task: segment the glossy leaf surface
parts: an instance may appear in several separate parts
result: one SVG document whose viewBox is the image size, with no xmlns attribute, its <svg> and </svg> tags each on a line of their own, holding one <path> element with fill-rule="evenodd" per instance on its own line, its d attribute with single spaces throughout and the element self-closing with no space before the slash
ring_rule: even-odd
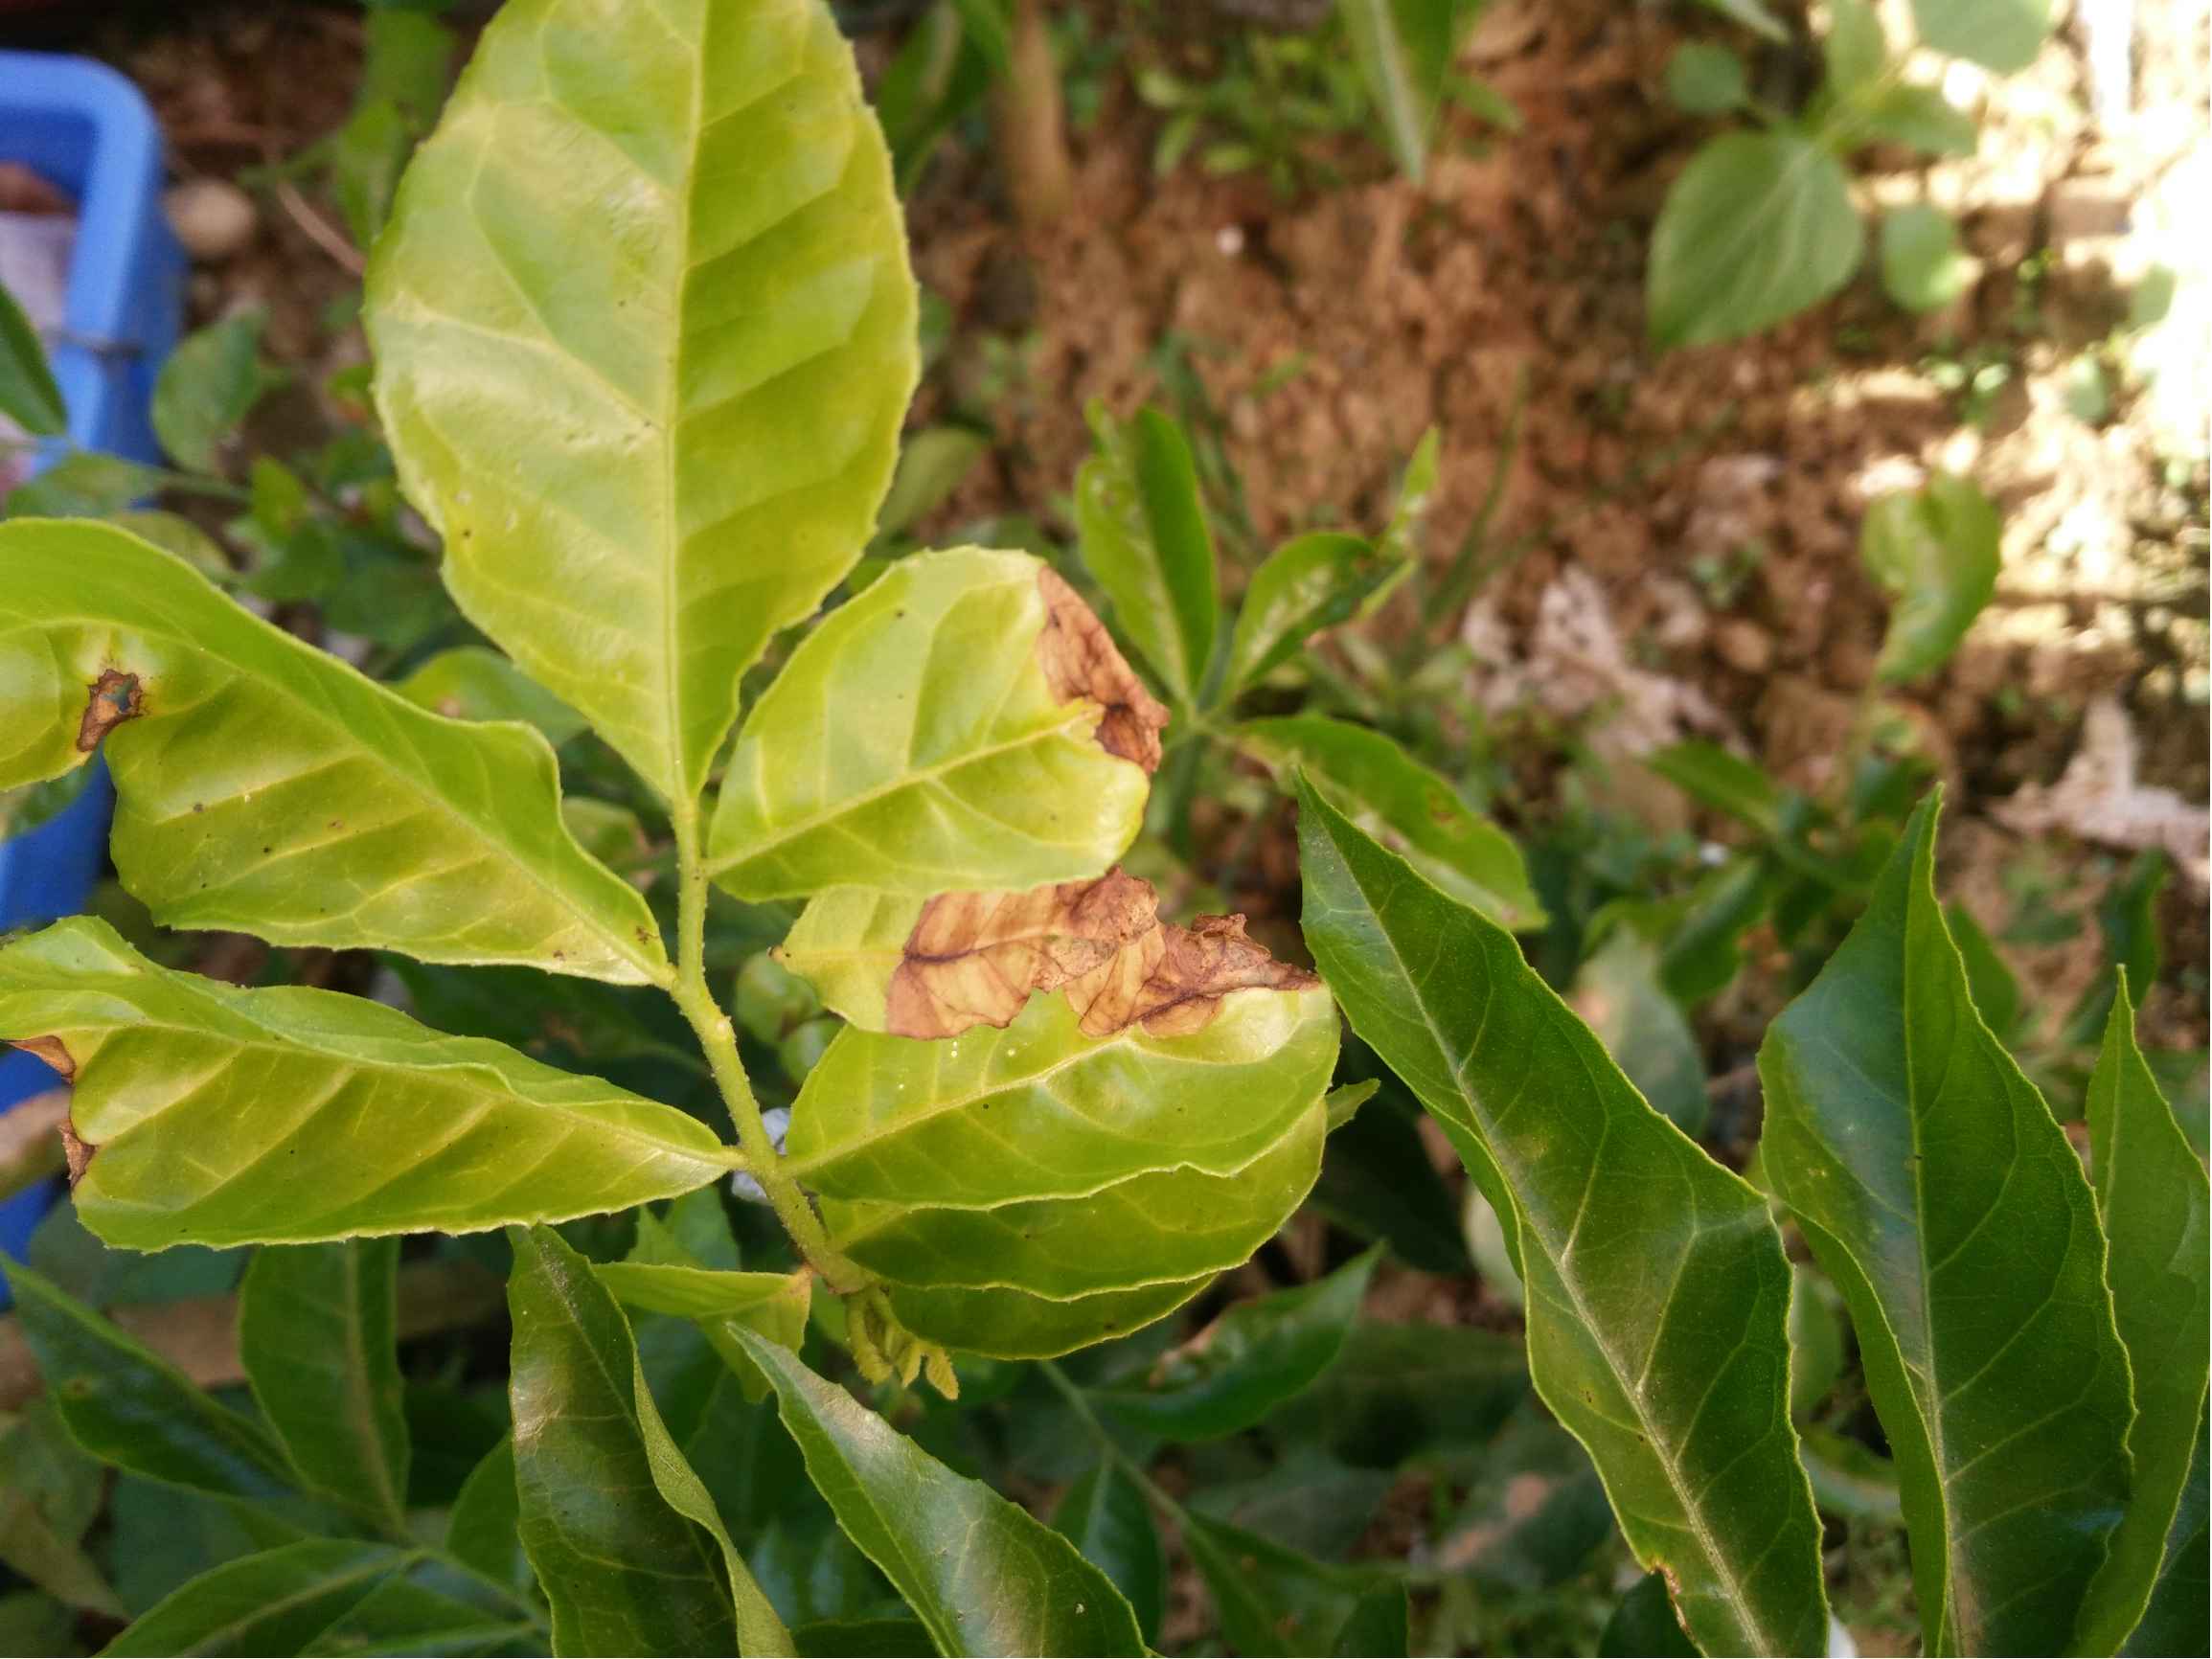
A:
<svg viewBox="0 0 2212 1659">
<path fill-rule="evenodd" d="M 744 1643 L 744 1652 L 788 1652 L 788 1640 L 763 1599 L 720 1531 L 711 1500 L 670 1443 L 644 1380 L 627 1320 L 586 1262 L 548 1229 L 511 1230 L 516 1259 L 509 1285 L 514 1337 L 511 1389 L 521 1539 L 552 1606 L 555 1649 L 561 1654 L 728 1653 L 747 1635 L 781 1638 L 772 1648 Z M 739 1611 L 713 1562 L 718 1544 L 735 1582 Z"/>
<path fill-rule="evenodd" d="M 379 1239 L 309 1245 L 265 1247 L 255 1253 L 239 1291 L 239 1344 L 255 1399 L 308 1485 L 362 1512 L 392 1536 L 406 1536 L 407 1474 L 411 1451 L 396 1349 L 397 1239 Z"/>
<path fill-rule="evenodd" d="M 89 1453 L 125 1470 L 168 1483 L 230 1497 L 266 1498 L 291 1490 L 282 1449 L 262 1425 L 217 1403 L 163 1358 L 26 1266 L 11 1263 L 9 1273 L 28 1342 L 72 1437 Z"/>
<path fill-rule="evenodd" d="M 838 886 L 926 896 L 951 889 L 1014 887 L 1096 875 L 1124 849 L 1138 829 L 1163 717 L 1065 584 L 1031 555 L 966 548 L 907 557 L 813 631 L 747 716 L 724 778 L 709 841 L 709 864 L 719 883 L 742 898 L 792 898 Z"/>
<path fill-rule="evenodd" d="M 56 777 L 103 754 L 120 797 L 111 850 L 125 883 L 167 926 L 238 928 L 280 943 L 394 948 L 431 962 L 520 964 L 629 984 L 668 974 L 658 932 L 640 894 L 582 852 L 560 819 L 555 761 L 542 738 L 518 726 L 467 724 L 437 716 L 240 608 L 182 561 L 122 531 L 96 522 L 19 520 L 0 526 L 0 786 Z"/>
<path fill-rule="evenodd" d="M 1087 1037 L 1064 996 L 1035 997 L 1011 1026 L 927 1044 L 847 1028 L 806 1079 L 787 1140 L 793 1175 L 817 1193 L 835 1246 L 893 1283 L 893 1304 L 912 1330 L 953 1345 L 1009 1356 L 1056 1352 L 1167 1311 L 1217 1271 L 1241 1262 L 1276 1230 L 1311 1186 L 1317 1169 L 1337 1022 L 1325 991 L 1232 990 L 1199 1031 L 1155 1037 L 1134 1023 L 1104 1038 Z"/>
<path fill-rule="evenodd" d="M 1707 1648 L 1729 1652 L 1821 1652 L 1826 1639 L 1816 1521 L 1789 1419 L 1786 1321 L 1790 1272 L 1762 1197 L 1709 1159 L 1639 1099 L 1589 1033 L 1523 962 L 1509 935 L 1425 881 L 1306 786 L 1299 792 L 1306 940 L 1356 1029 L 1435 1115 L 1499 1216 L 1528 1293 L 1529 1366 L 1544 1400 L 1589 1451 L 1637 1558 L 1669 1568 L 1683 1615 Z"/>
<path fill-rule="evenodd" d="M 1247 721 L 1236 728 L 1237 739 L 1275 769 L 1286 784 L 1290 767 L 1302 768 L 1311 782 L 1365 831 L 1394 847 L 1429 880 L 1510 930 L 1539 927 L 1545 919 L 1517 847 L 1488 819 L 1468 807 L 1452 785 L 1382 733 L 1319 715 Z"/>
<path fill-rule="evenodd" d="M 830 1503 L 846 1534 L 888 1577 L 945 1654 L 1142 1654 L 1146 1649 L 1130 1606 L 1114 1585 L 1069 1542 L 979 1482 L 957 1476 L 783 1348 L 750 1331 L 739 1336 L 776 1390 L 783 1422 L 800 1445 L 810 1480 Z"/>
<path fill-rule="evenodd" d="M 2042 1101 L 1977 1016 L 1932 888 L 1936 812 L 1931 802 L 1915 813 L 1858 924 L 1811 987 L 1770 1026 L 1758 1060 L 1767 1102 L 1762 1168 L 1849 1304 L 1874 1403 L 1897 1462 L 1924 1633 L 1929 1652 L 2064 1650 L 2128 1494 L 2129 1372 L 2106 1287 L 2094 1203 L 2078 1160 Z"/>
<path fill-rule="evenodd" d="M 714 1348 L 746 1385 L 747 1398 L 760 1398 L 765 1386 L 734 1338 L 734 1328 L 741 1325 L 796 1350 L 804 1335 L 810 1305 L 813 1274 L 806 1270 L 791 1274 L 712 1270 L 693 1263 L 632 1261 L 600 1264 L 594 1269 L 604 1285 L 627 1307 L 689 1319 L 698 1326 Z"/>
<path fill-rule="evenodd" d="M 1156 1643 L 1166 1604 L 1168 1569 L 1161 1542 L 1147 1498 L 1117 1462 L 1104 1458 L 1066 1488 L 1053 1512 L 1051 1525 L 1074 1543 L 1084 1558 L 1103 1571 L 1128 1600 L 1148 1646 Z"/>
<path fill-rule="evenodd" d="M 470 1653 L 503 1648 L 531 1630 L 521 1618 L 504 1619 L 405 1579 L 418 1556 L 385 1544 L 311 1538 L 225 1563 L 187 1583 L 139 1618 L 103 1652 L 113 1656 L 227 1655 L 311 1655 L 387 1652 Z"/>
<path fill-rule="evenodd" d="M 1931 672 L 1948 659 L 1993 593 L 1999 569 L 2000 521 L 1995 508 L 1972 481 L 1938 472 L 1919 491 L 1899 491 L 1882 496 L 1867 507 L 1859 546 L 1864 564 L 1892 599 L 1893 612 L 1876 670 L 1881 679 L 1895 683 Z"/>
<path fill-rule="evenodd" d="M 2115 1652 L 2140 1618 L 2156 1580 L 2189 1472 L 2207 1396 L 2208 1303 L 2212 1303 L 2212 1268 L 2207 1265 L 2209 1198 L 2205 1170 L 2185 1139 L 2135 1043 L 2133 1009 L 2123 979 L 2115 998 L 2086 1101 L 2094 1194 L 2108 1242 L 2106 1269 L 2118 1332 L 2128 1352 L 2136 1414 L 2127 1435 L 2134 1480 L 2128 1509 L 2090 1593 L 2082 1623 L 2078 1651 Z"/>
<path fill-rule="evenodd" d="M 1099 450 L 1081 466 L 1076 483 L 1076 512 L 1083 562 L 1111 602 L 1113 621 L 1157 675 L 1177 707 L 1193 707 L 1204 686 L 1220 619 L 1214 547 L 1188 443 L 1175 423 L 1151 408 L 1121 423 L 1094 404 L 1089 413 Z"/>
<path fill-rule="evenodd" d="M 4 285 L 0 285 L 0 415 L 33 437 L 57 437 L 66 429 L 67 414 L 38 336 L 20 306 Z"/>
<path fill-rule="evenodd" d="M 1316 532 L 1296 537 L 1274 550 L 1253 574 L 1242 600 L 1232 634 L 1221 695 L 1225 701 L 1295 654 L 1313 634 L 1351 619 L 1372 594 L 1396 577 L 1402 560 L 1357 536 L 1336 532 Z"/>
<path fill-rule="evenodd" d="M 1654 229 L 1647 283 L 1648 324 L 1653 342 L 1663 347 L 1699 345 L 1755 333 L 1825 299 L 1848 282 L 1863 252 L 1864 231 L 1850 199 L 1847 175 L 1832 154 L 1796 130 L 1723 133 L 1702 146 L 1671 188 Z"/>
<path fill-rule="evenodd" d="M 368 276 L 367 323 L 377 365 L 376 397 L 409 496 L 445 538 L 445 580 L 467 614 L 533 675 L 584 715 L 665 797 L 695 795 L 738 709 L 740 677 L 777 630 L 807 617 L 858 558 L 892 474 L 902 415 L 917 374 L 916 300 L 887 154 L 828 7 L 815 0 L 689 0 L 643 9 L 615 0 L 522 0 L 504 7 L 406 177 Z"/>
<path fill-rule="evenodd" d="M 1618 926 L 1581 966 L 1569 1001 L 1646 1101 L 1693 1139 L 1703 1133 L 1710 1111 L 1703 1058 L 1689 1023 L 1659 981 L 1659 951 L 1630 928 Z"/>
<path fill-rule="evenodd" d="M 246 990 L 150 964 L 103 921 L 80 917 L 0 949 L 0 1039 L 30 1042 L 75 1073 L 74 1131 L 92 1152 L 74 1197 L 84 1223 L 110 1244 L 152 1250 L 179 1243 L 312 1242 L 363 1234 L 478 1230 L 522 1219 L 562 1219 L 680 1193 L 727 1173 L 731 1158 L 697 1120 L 596 1079 L 554 1069 L 488 1039 L 443 1037 L 383 1004 L 301 987 Z"/>
<path fill-rule="evenodd" d="M 1276 1405 L 1303 1391 L 1334 1362 L 1357 1316 L 1379 1255 L 1372 1249 L 1320 1281 L 1236 1304 L 1195 1342 L 1169 1356 L 1146 1391 L 1115 1390 L 1096 1397 L 1099 1406 L 1129 1424 L 1178 1441 L 1204 1441 L 1231 1434 L 1262 1420 Z"/>
</svg>

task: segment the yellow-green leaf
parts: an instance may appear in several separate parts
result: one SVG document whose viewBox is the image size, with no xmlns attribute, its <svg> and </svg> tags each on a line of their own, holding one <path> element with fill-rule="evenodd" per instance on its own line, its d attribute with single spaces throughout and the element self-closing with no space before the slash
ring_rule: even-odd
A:
<svg viewBox="0 0 2212 1659">
<path fill-rule="evenodd" d="M 1165 714 L 1145 693 L 1072 590 L 1031 555 L 967 548 L 905 558 L 810 634 L 748 716 L 727 767 L 709 839 L 709 864 L 718 883 L 744 899 L 796 897 L 841 885 L 927 896 L 950 889 L 1017 886 L 1095 875 L 1124 850 L 1138 829 Z"/>
<path fill-rule="evenodd" d="M 89 1160 L 74 1195 L 84 1223 L 110 1244 L 151 1251 L 178 1243 L 311 1242 L 368 1234 L 479 1230 L 520 1220 L 559 1220 L 677 1194 L 727 1173 L 732 1158 L 697 1120 L 597 1079 L 556 1070 L 488 1039 L 445 1037 L 383 1005 L 323 990 L 285 987 L 247 990 L 152 965 L 100 920 L 79 917 L 0 949 L 0 1039 L 26 1044 L 74 1077 L 73 1129 Z"/>
<path fill-rule="evenodd" d="M 562 823 L 554 756 L 539 735 L 516 724 L 458 722 L 428 712 L 240 608 L 182 561 L 123 531 L 92 521 L 18 520 L 0 526 L 0 787 L 57 777 L 103 753 L 118 789 L 112 853 L 125 883 L 168 926 L 246 930 L 280 943 L 392 948 L 435 963 L 525 965 L 620 983 L 656 982 L 670 972 L 655 923 L 640 894 L 583 853 Z"/>
<path fill-rule="evenodd" d="M 926 1043 L 848 1028 L 807 1079 L 788 1139 L 792 1174 L 817 1193 L 834 1245 L 887 1280 L 897 1313 L 914 1333 L 953 1346 L 1013 1355 L 1060 1352 L 1159 1316 L 1266 1241 L 1303 1197 L 1316 1175 L 1338 1026 L 1324 990 L 1232 989 L 1198 1030 L 1159 1037 L 1135 1022 L 1104 1037 L 1088 1037 L 1064 995 L 1037 996 L 1010 1026 Z"/>
<path fill-rule="evenodd" d="M 817 0 L 511 0 L 485 34 L 437 130 L 410 166 L 368 277 L 367 322 L 377 363 L 376 395 L 409 496 L 445 537 L 447 582 L 465 611 L 527 670 L 584 715 L 666 797 L 696 795 L 738 709 L 740 677 L 778 629 L 806 618 L 858 558 L 892 474 L 902 414 L 917 375 L 916 298 L 886 150 L 829 8 Z"/>
<path fill-rule="evenodd" d="M 1141 410 L 1129 422 L 1117 422 L 1096 402 L 1088 412 L 1099 448 L 1078 472 L 1075 503 L 1083 563 L 1111 602 L 1114 622 L 1156 674 L 1177 707 L 1193 708 L 1204 687 L 1219 622 L 1219 598 L 1214 548 L 1188 443 L 1178 425 L 1153 409 Z"/>
</svg>

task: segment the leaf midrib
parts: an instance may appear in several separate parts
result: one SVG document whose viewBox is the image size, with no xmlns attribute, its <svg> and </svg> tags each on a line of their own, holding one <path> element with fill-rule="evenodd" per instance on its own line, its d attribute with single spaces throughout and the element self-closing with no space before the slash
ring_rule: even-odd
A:
<svg viewBox="0 0 2212 1659">
<path fill-rule="evenodd" d="M 919 769 L 897 772 L 884 782 L 797 821 L 766 836 L 740 846 L 736 852 L 706 861 L 710 875 L 720 875 L 735 868 L 766 858 L 792 841 L 805 836 L 902 790 L 940 784 L 948 775 L 1020 749 L 1060 739 L 1082 739 L 1085 721 L 1095 730 L 1102 707 L 1088 698 L 1079 698 L 1064 706 L 1054 724 L 1038 726 L 1003 741 L 969 751 Z"/>
<path fill-rule="evenodd" d="M 185 1025 L 162 1017 L 95 1026 L 86 1021 L 71 1029 L 134 1030 L 201 1039 L 213 1036 L 239 1049 L 296 1057 L 304 1053 L 326 1059 L 331 1067 L 349 1072 L 409 1074 L 430 1072 L 487 1073 L 505 1085 L 494 1092 L 504 1102 L 694 1158 L 701 1163 L 722 1167 L 727 1161 L 710 1152 L 659 1137 L 611 1118 L 597 1116 L 561 1103 L 546 1102 L 518 1091 L 486 1061 L 449 1059 L 406 1064 L 333 1057 L 324 1050 L 273 1034 L 268 1036 L 243 1036 Z M 119 1145 L 144 1126 L 159 1122 L 160 1108 L 101 1144 Z M 675 1110 L 638 1095 L 618 1102 Z"/>
</svg>

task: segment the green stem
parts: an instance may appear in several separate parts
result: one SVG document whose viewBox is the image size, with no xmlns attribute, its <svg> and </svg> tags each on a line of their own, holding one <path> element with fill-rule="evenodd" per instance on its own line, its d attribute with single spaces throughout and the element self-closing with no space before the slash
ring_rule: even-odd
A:
<svg viewBox="0 0 2212 1659">
<path fill-rule="evenodd" d="M 769 1136 L 739 1054 L 733 1025 L 714 996 L 704 975 L 704 931 L 710 880 L 700 856 L 698 814 L 695 804 L 685 803 L 673 813 L 679 889 L 676 977 L 668 989 L 696 1034 L 738 1133 L 747 1170 L 763 1189 L 778 1217 L 804 1257 L 834 1293 L 847 1294 L 868 1284 L 870 1275 L 832 1247 L 824 1228 L 804 1192 L 785 1169 L 782 1156 Z"/>
</svg>

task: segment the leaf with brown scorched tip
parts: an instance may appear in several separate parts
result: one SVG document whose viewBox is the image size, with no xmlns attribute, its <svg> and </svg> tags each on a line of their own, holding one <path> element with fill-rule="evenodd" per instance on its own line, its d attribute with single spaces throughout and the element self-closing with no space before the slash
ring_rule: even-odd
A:
<svg viewBox="0 0 2212 1659">
<path fill-rule="evenodd" d="M 907 557 L 814 628 L 746 717 L 728 765 L 708 839 L 708 867 L 718 883 L 741 898 L 795 898 L 851 885 L 911 896 L 1093 878 L 1125 850 L 1138 829 L 1165 713 L 1145 694 L 1079 601 L 1032 555 L 968 547 Z"/>
<path fill-rule="evenodd" d="M 810 982 L 828 1006 L 864 1029 L 921 1038 L 946 1038 L 977 1025 L 1004 1026 L 1019 1012 L 1033 990 L 1053 989 L 1100 966 L 1120 948 L 1158 925 L 1152 886 L 1117 869 L 1094 879 L 1045 885 L 1020 892 L 947 893 L 925 900 L 855 889 L 833 890 L 813 899 L 775 956 Z"/>
<path fill-rule="evenodd" d="M 1200 917 L 1188 928 L 1157 920 L 1157 895 L 1149 883 L 1116 869 L 1094 880 L 1060 883 L 1019 892 L 947 893 L 923 902 L 852 889 L 817 897 L 779 953 L 780 960 L 810 980 L 828 1004 L 862 1029 L 920 1039 L 946 1038 L 980 1025 L 1003 1028 L 1019 1015 L 1033 992 L 1063 989 L 1085 1036 L 1105 1037 L 1136 1023 L 1152 1035 L 1185 1034 L 1204 1029 L 1228 992 L 1248 988 L 1301 991 L 1318 983 L 1309 971 L 1272 959 L 1264 947 L 1245 938 L 1242 917 Z"/>
</svg>

